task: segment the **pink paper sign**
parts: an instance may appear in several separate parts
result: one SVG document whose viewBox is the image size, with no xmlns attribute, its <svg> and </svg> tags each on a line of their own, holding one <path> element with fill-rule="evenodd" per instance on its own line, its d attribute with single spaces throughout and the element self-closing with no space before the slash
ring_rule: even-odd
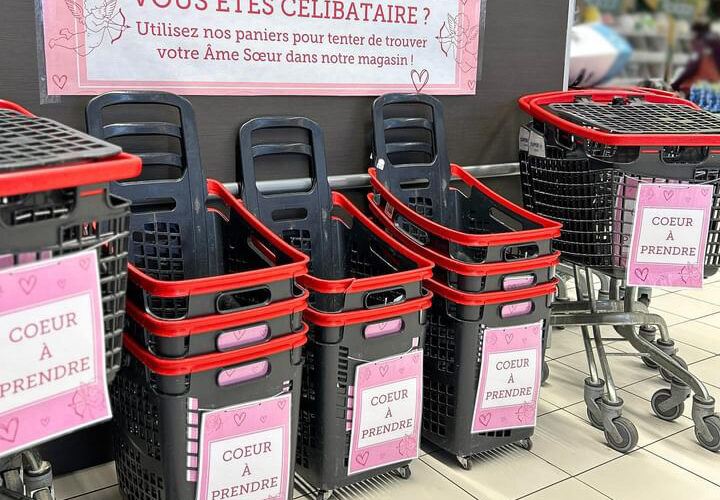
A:
<svg viewBox="0 0 720 500">
<path fill-rule="evenodd" d="M 49 95 L 97 94 L 113 90 L 152 89 L 195 95 L 375 95 L 391 92 L 421 92 L 433 94 L 475 94 L 484 27 L 484 0 L 365 1 L 349 0 L 42 0 L 43 33 L 47 91 Z"/>
<path fill-rule="evenodd" d="M 245 500 L 287 500 L 291 491 L 292 479 L 290 475 L 291 455 L 291 394 L 285 394 L 280 396 L 237 406 L 210 411 L 203 414 L 200 435 L 199 481 L 197 488 L 196 500 L 240 499 Z"/>
<path fill-rule="evenodd" d="M 103 318 L 96 251 L 84 252 L 0 270 L 0 400 L 0 456 L 4 456 L 111 417 L 106 379 Z"/>
<path fill-rule="evenodd" d="M 416 350 L 409 353 L 359 365 L 356 369 L 353 397 L 354 404 L 348 472 L 349 475 L 417 458 L 421 425 L 422 399 L 422 371 L 423 359 L 422 350 Z"/>
<path fill-rule="evenodd" d="M 477 393 L 471 432 L 475 433 L 535 426 L 542 365 L 542 342 L 543 322 L 504 328 L 489 328 L 485 330 L 482 357 L 482 366 Z"/>
<path fill-rule="evenodd" d="M 686 288 L 701 288 L 704 270 L 705 250 L 707 242 L 714 186 L 699 185 L 639 183 L 633 228 L 627 270 L 627 283 L 631 286 Z"/>
</svg>

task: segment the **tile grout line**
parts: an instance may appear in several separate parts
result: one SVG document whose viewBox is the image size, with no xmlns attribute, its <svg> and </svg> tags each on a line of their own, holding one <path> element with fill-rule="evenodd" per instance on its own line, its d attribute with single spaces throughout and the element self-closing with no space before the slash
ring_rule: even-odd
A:
<svg viewBox="0 0 720 500">
<path fill-rule="evenodd" d="M 587 483 L 578 477 L 573 476 L 575 477 L 572 478 L 580 482 L 586 486 L 599 493 L 603 496 L 611 500 L 615 500 L 612 497 L 593 486 Z"/>
<path fill-rule="evenodd" d="M 118 487 L 118 483 L 114 483 L 116 484 L 106 486 L 102 488 L 95 489 L 91 491 L 88 491 L 71 497 L 67 497 L 63 500 L 73 500 L 80 499 L 89 495 L 113 488 Z"/>
<path fill-rule="evenodd" d="M 472 498 L 476 500 L 485 500 L 479 498 L 474 495 L 469 491 L 439 470 L 432 466 L 432 465 L 421 458 L 419 459 L 429 468 L 437 473 L 442 477 L 468 495 Z M 432 456 L 436 453 L 448 453 L 443 450 L 438 450 L 430 454 L 424 456 Z"/>
<path fill-rule="evenodd" d="M 645 450 L 649 453 L 683 470 L 684 471 L 689 473 L 697 477 L 706 481 L 715 486 L 720 487 L 720 483 L 717 483 L 705 477 L 700 475 L 693 471 L 683 466 L 678 464 L 667 458 L 658 454 L 651 450 Z"/>
</svg>

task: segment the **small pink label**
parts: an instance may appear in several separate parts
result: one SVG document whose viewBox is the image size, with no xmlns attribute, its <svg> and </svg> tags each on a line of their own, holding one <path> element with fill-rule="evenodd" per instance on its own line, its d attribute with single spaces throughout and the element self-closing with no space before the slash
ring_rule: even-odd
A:
<svg viewBox="0 0 720 500">
<path fill-rule="evenodd" d="M 705 255 L 710 219 L 714 186 L 706 185 L 662 184 L 639 183 L 633 229 L 627 266 L 627 285 L 633 286 L 679 288 L 702 288 Z"/>
<path fill-rule="evenodd" d="M 78 429 L 109 419 L 111 415 L 106 380 L 104 331 L 97 259 L 96 252 L 91 250 L 53 259 L 38 261 L 34 253 L 31 264 L 7 268 L 0 272 L 0 323 L 4 332 L 0 339 L 0 456 L 4 456 Z"/>
<path fill-rule="evenodd" d="M 506 291 L 522 289 L 531 287 L 535 282 L 535 277 L 532 275 L 525 275 L 523 276 L 512 276 L 504 278 L 502 284 L 502 288 Z"/>
<path fill-rule="evenodd" d="M 472 428 L 472 433 L 477 433 L 523 427 L 531 427 L 535 425 L 542 364 L 542 340 L 543 322 L 533 324 L 504 328 L 489 328 L 485 330 L 483 340 L 482 367 L 476 397 Z"/>
<path fill-rule="evenodd" d="M 263 324 L 222 333 L 217 339 L 217 346 L 218 350 L 223 351 L 229 350 L 250 344 L 259 342 L 267 338 L 269 331 L 268 325 Z"/>
<path fill-rule="evenodd" d="M 246 500 L 286 499 L 291 485 L 290 468 L 291 432 L 291 394 L 285 394 L 280 396 L 237 406 L 207 412 L 203 414 L 200 444 L 199 474 L 196 500 L 215 500 L 223 498 L 236 498 Z"/>
<path fill-rule="evenodd" d="M 403 323 L 402 319 L 395 319 L 378 323 L 374 323 L 365 327 L 364 332 L 364 336 L 367 338 L 375 338 L 399 332 L 403 329 Z"/>
<path fill-rule="evenodd" d="M 248 381 L 266 375 L 269 369 L 269 362 L 265 360 L 256 362 L 232 368 L 223 369 L 218 376 L 218 385 L 223 387 Z"/>
<path fill-rule="evenodd" d="M 417 458 L 421 427 L 422 395 L 422 350 L 417 350 L 409 353 L 359 365 L 355 372 L 354 404 L 348 471 L 349 475 Z"/>
<path fill-rule="evenodd" d="M 501 307 L 501 317 L 505 319 L 510 318 L 521 316 L 531 313 L 533 309 L 533 301 L 526 301 L 518 303 L 506 305 Z"/>
</svg>

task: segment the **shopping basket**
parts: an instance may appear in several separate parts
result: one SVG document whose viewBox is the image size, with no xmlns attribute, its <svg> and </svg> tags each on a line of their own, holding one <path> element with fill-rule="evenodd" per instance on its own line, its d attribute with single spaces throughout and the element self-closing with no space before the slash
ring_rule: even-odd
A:
<svg viewBox="0 0 720 500">
<path fill-rule="evenodd" d="M 191 106 L 187 100 L 171 94 L 114 92 L 94 98 L 87 107 L 88 128 L 92 134 L 120 142 L 129 141 L 133 151 L 138 152 L 147 168 L 142 179 L 113 184 L 110 189 L 132 200 L 129 298 L 159 319 L 185 319 L 240 311 L 295 297 L 298 293 L 294 279 L 306 272 L 307 257 L 288 245 L 257 221 L 255 217 L 219 183 L 211 180 L 205 183 L 200 163 L 198 139 Z M 128 112 L 144 114 L 144 121 L 105 124 L 103 119 L 117 105 Z M 212 194 L 221 198 L 220 207 L 209 204 Z"/>
<path fill-rule="evenodd" d="M 633 214 L 639 182 L 706 184 L 714 189 L 712 214 L 706 251 L 705 274 L 713 274 L 720 265 L 720 131 L 720 118 L 683 99 L 641 90 L 601 90 L 546 93 L 522 98 L 519 106 L 534 118 L 521 134 L 521 170 L 524 200 L 527 207 L 539 214 L 561 221 L 565 227 L 554 245 L 569 262 L 590 267 L 617 278 L 624 278 L 626 260 L 633 228 Z"/>
<path fill-rule="evenodd" d="M 132 500 L 194 500 L 203 460 L 199 453 L 203 446 L 204 427 L 242 426 L 246 420 L 242 414 L 235 414 L 228 424 L 214 415 L 205 419 L 202 414 L 224 408 L 230 410 L 238 405 L 289 394 L 291 407 L 290 450 L 289 470 L 282 474 L 288 483 L 286 500 L 292 499 L 292 473 L 295 437 L 298 419 L 301 370 L 303 365 L 302 348 L 306 341 L 306 328 L 301 332 L 273 340 L 265 344 L 228 352 L 175 360 L 165 360 L 154 357 L 129 337 L 124 338 L 128 354 L 111 390 L 114 417 L 113 435 L 119 486 L 125 498 Z M 242 462 L 231 475 L 242 484 L 243 468 Z"/>
<path fill-rule="evenodd" d="M 425 310 L 431 306 L 431 294 L 422 288 L 422 279 L 431 277 L 431 263 L 404 248 L 376 226 L 340 193 L 330 191 L 327 179 L 322 132 L 315 123 L 305 118 L 259 118 L 246 123 L 240 131 L 242 190 L 247 205 L 274 231 L 311 257 L 309 275 L 299 281 L 314 293 L 310 308 L 303 314 L 310 327 L 301 403 L 300 427 L 296 465 L 298 474 L 317 491 L 317 498 L 324 498 L 333 490 L 388 472 L 397 472 L 402 477 L 409 478 L 409 464 L 416 453 L 421 424 L 416 422 L 414 438 L 396 444 L 403 454 L 366 469 L 368 449 L 353 455 L 353 413 L 361 403 L 353 396 L 358 384 L 356 371 L 386 360 L 414 356 L 419 362 L 425 329 Z M 305 193 L 262 193 L 258 187 L 256 175 L 261 160 L 276 156 L 283 162 L 292 154 L 304 156 L 311 165 L 311 188 Z M 417 364 L 417 384 L 421 385 L 421 371 Z M 412 409 L 420 410 L 419 397 Z M 264 137 L 264 143 L 255 139 L 254 134 Z"/>
<path fill-rule="evenodd" d="M 0 100 L 0 256 L 0 269 L 93 249 L 97 252 L 103 313 L 107 373 L 109 381 L 120 366 L 126 290 L 129 208 L 127 201 L 108 192 L 108 182 L 139 175 L 141 164 L 139 158 L 122 152 L 120 148 L 48 119 L 36 117 L 18 105 Z"/>
<path fill-rule="evenodd" d="M 330 191 L 327 179 L 323 134 L 317 124 L 306 118 L 269 117 L 252 119 L 241 127 L 239 136 L 240 152 L 238 175 L 242 180 L 242 195 L 246 205 L 270 229 L 310 257 L 308 274 L 298 281 L 311 292 L 310 306 L 320 311 L 338 312 L 387 306 L 422 297 L 422 279 L 430 277 L 432 264 L 404 248 L 376 226 L 342 194 Z M 276 159 L 284 162 L 291 155 L 304 157 L 310 165 L 312 185 L 308 191 L 296 193 L 264 194 L 258 187 L 256 171 L 263 166 L 262 161 Z"/>
</svg>

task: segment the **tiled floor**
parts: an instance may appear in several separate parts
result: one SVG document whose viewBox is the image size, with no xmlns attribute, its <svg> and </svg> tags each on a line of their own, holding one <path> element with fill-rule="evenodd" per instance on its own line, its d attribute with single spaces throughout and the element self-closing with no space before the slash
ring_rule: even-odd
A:
<svg viewBox="0 0 720 500">
<path fill-rule="evenodd" d="M 441 451 L 425 448 L 422 457 L 412 465 L 412 477 L 407 481 L 391 477 L 384 477 L 338 492 L 337 498 L 343 500 L 359 499 L 468 500 L 492 500 L 525 498 L 529 500 L 598 500 L 602 499 L 637 500 L 646 498 L 676 500 L 720 500 L 720 455 L 705 451 L 695 442 L 689 402 L 684 415 L 674 422 L 661 421 L 652 415 L 649 400 L 655 390 L 669 385 L 634 357 L 611 357 L 611 365 L 625 405 L 624 415 L 634 422 L 640 433 L 639 447 L 627 455 L 621 455 L 606 446 L 601 432 L 591 427 L 587 420 L 582 388 L 587 368 L 581 335 L 576 329 L 554 330 L 548 355 L 552 375 L 542 391 L 533 450 L 529 452 L 516 447 L 501 449 L 475 458 L 472 470 L 467 472 L 458 467 L 454 459 Z M 656 289 L 652 309 L 665 316 L 682 355 L 696 374 L 708 384 L 712 393 L 720 400 L 720 275 L 706 283 L 702 291 L 670 292 Z M 120 499 L 112 463 L 94 469 L 58 478 L 56 482 L 58 500 L 115 500 Z M 630 352 L 626 343 L 612 343 L 609 350 Z M 296 498 L 310 494 L 299 485 Z"/>
</svg>

